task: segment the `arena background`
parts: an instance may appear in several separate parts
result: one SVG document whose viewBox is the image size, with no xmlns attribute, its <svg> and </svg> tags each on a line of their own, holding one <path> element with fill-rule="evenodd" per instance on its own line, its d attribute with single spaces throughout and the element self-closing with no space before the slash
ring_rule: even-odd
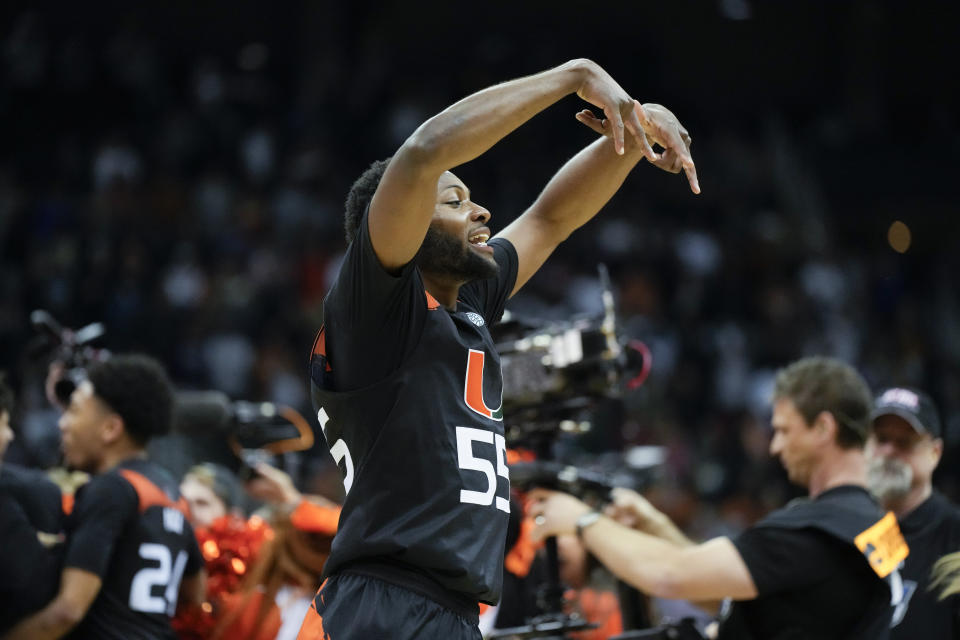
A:
<svg viewBox="0 0 960 640">
<path fill-rule="evenodd" d="M 640 165 L 605 211 L 570 240 L 508 308 L 534 317 L 557 319 L 600 310 L 596 263 L 610 266 L 625 335 L 649 343 L 656 359 L 649 382 L 620 406 L 599 412 L 593 434 L 564 445 L 565 454 L 588 465 L 599 453 L 634 444 L 666 445 L 670 456 L 655 492 L 680 523 L 702 534 L 741 527 L 790 494 L 777 462 L 768 460 L 768 395 L 774 369 L 803 354 L 830 353 L 855 363 L 873 385 L 914 384 L 932 392 L 948 427 L 948 450 L 936 483 L 956 499 L 960 483 L 960 246 L 956 182 L 960 136 L 956 2 L 627 2 L 585 6 L 553 2 L 415 3 L 178 1 L 139 3 L 4 3 L 0 16 L 0 366 L 8 370 L 21 399 L 9 459 L 43 466 L 57 462 L 56 416 L 42 398 L 45 363 L 29 351 L 29 311 L 44 307 L 70 327 L 103 320 L 112 351 L 142 350 L 162 358 L 182 388 L 219 389 L 238 399 L 274 400 L 308 411 L 306 362 L 325 291 L 344 246 L 340 206 L 351 182 L 370 161 L 389 155 L 419 122 L 470 91 L 582 56 L 598 61 L 636 98 L 668 105 L 691 131 L 703 195 L 694 197 L 682 179 Z M 572 117 L 582 104 L 568 97 L 459 173 L 493 214 L 494 231 L 521 212 L 560 163 L 593 136 Z M 320 447 L 286 461 L 303 487 L 334 492 L 330 459 Z M 906 252 L 895 252 L 887 232 L 899 220 L 911 231 Z"/>
</svg>

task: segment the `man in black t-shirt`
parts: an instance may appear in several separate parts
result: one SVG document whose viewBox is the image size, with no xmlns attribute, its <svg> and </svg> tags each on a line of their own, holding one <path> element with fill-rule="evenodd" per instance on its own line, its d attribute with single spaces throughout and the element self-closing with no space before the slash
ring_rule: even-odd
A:
<svg viewBox="0 0 960 640">
<path fill-rule="evenodd" d="M 628 528 L 594 511 L 570 495 L 540 490 L 533 493 L 536 537 L 576 531 L 591 552 L 624 581 L 652 595 L 709 602 L 725 599 L 719 633 L 721 640 L 881 640 L 888 637 L 893 597 L 900 593 L 898 567 L 908 552 L 892 512 L 885 515 L 866 491 L 866 464 L 863 449 L 867 437 L 872 400 L 866 383 L 851 367 L 829 358 L 804 358 L 778 373 L 774 394 L 772 454 L 779 456 L 792 481 L 809 489 L 810 497 L 793 502 L 768 516 L 734 540 L 722 537 L 695 546 L 682 536 L 658 537 Z"/>
<path fill-rule="evenodd" d="M 7 640 L 38 640 L 61 637 L 72 631 L 71 638 L 146 640 L 175 637 L 169 623 L 180 596 L 199 603 L 204 595 L 203 561 L 174 478 L 146 459 L 144 447 L 151 436 L 168 431 L 172 412 L 172 393 L 164 371 L 156 361 L 142 356 L 117 356 L 90 368 L 87 380 L 78 385 L 60 422 L 64 456 L 68 466 L 94 474 L 90 482 L 78 490 L 72 512 L 65 523 L 68 537 L 57 596 L 40 611 L 14 626 Z"/>
<path fill-rule="evenodd" d="M 340 273 L 324 304 L 324 325 L 314 345 L 310 367 L 313 402 L 331 454 L 341 468 L 346 496 L 338 530 L 325 571 L 327 578 L 301 628 L 299 638 L 478 638 L 477 602 L 496 603 L 500 595 L 509 495 L 501 405 L 500 362 L 488 326 L 499 319 L 507 299 L 524 285 L 561 241 L 598 212 L 644 155 L 663 170 L 687 170 L 692 190 L 698 190 L 687 134 L 670 112 L 656 105 L 640 106 L 597 64 L 578 59 L 546 72 L 491 87 L 465 98 L 421 125 L 389 160 L 376 163 L 355 183 L 347 200 L 346 228 L 349 245 Z M 527 211 L 491 239 L 488 210 L 473 201 L 469 188 L 450 169 L 475 158 L 540 111 L 572 92 L 604 110 L 604 120 L 584 111 L 577 118 L 603 135 L 563 166 Z M 653 153 L 646 136 L 666 148 L 662 156 Z"/>
<path fill-rule="evenodd" d="M 903 596 L 894 616 L 891 638 L 901 640 L 920 638 L 934 640 L 960 638 L 960 597 L 956 594 L 938 602 L 938 594 L 928 591 L 933 563 L 942 556 L 960 550 L 960 510 L 932 487 L 932 476 L 941 459 L 943 448 L 941 423 L 932 399 L 923 392 L 910 388 L 896 387 L 885 390 L 877 396 L 872 421 L 872 433 L 867 446 L 870 488 L 886 508 L 894 512 L 911 551 L 903 570 Z"/>
</svg>

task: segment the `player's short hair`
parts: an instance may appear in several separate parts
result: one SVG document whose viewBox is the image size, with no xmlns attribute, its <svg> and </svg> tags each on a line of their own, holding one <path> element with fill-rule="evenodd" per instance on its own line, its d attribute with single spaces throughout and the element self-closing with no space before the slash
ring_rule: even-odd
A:
<svg viewBox="0 0 960 640">
<path fill-rule="evenodd" d="M 171 428 L 173 408 L 173 389 L 164 369 L 159 362 L 149 356 L 134 354 L 114 356 L 103 362 L 98 362 L 89 368 L 87 375 L 96 395 L 123 419 L 126 432 L 137 444 L 144 445 L 153 437 L 167 433 Z"/>
<path fill-rule="evenodd" d="M 6 382 L 6 376 L 5 372 L 0 371 L 0 413 L 6 411 L 11 417 L 14 411 L 15 401 L 15 396 L 13 390 Z"/>
<path fill-rule="evenodd" d="M 372 163 L 357 179 L 353 184 L 346 198 L 345 207 L 344 226 L 347 244 L 351 243 L 355 237 L 360 226 L 363 217 L 389 163 L 391 158 L 387 158 Z"/>
<path fill-rule="evenodd" d="M 808 357 L 797 361 L 780 370 L 776 377 L 774 395 L 775 400 L 784 398 L 792 401 L 807 423 L 811 425 L 820 413 L 826 411 L 831 413 L 838 423 L 837 444 L 843 449 L 863 448 L 869 434 L 871 412 L 873 405 L 872 395 L 863 377 L 851 366 L 836 359 L 824 357 Z"/>
</svg>

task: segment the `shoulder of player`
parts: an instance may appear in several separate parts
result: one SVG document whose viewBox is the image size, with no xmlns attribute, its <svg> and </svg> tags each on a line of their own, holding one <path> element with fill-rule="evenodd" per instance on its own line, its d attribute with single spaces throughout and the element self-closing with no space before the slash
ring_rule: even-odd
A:
<svg viewBox="0 0 960 640">
<path fill-rule="evenodd" d="M 351 273 L 360 269 L 360 265 L 353 265 L 353 261 L 345 259 L 342 264 L 340 269 L 324 298 L 323 305 L 324 324 L 329 325 L 335 322 L 338 317 L 349 319 L 349 314 L 352 310 L 351 302 L 359 296 L 369 297 L 369 292 L 365 287 L 357 286 L 358 274 Z M 378 267 L 382 272 L 374 279 L 380 283 L 391 282 L 391 296 L 396 295 L 398 290 L 393 288 L 393 284 L 409 291 L 413 295 L 426 300 L 422 275 L 415 263 L 411 261 L 408 265 L 402 268 L 399 273 L 392 274 L 382 270 L 378 263 Z M 378 260 L 373 255 L 372 260 Z"/>
<path fill-rule="evenodd" d="M 88 482 L 77 489 L 75 499 L 74 513 L 82 511 L 82 506 L 90 502 L 103 503 L 116 507 L 128 508 L 135 510 L 138 503 L 138 497 L 135 487 L 115 469 L 93 476 Z"/>
</svg>

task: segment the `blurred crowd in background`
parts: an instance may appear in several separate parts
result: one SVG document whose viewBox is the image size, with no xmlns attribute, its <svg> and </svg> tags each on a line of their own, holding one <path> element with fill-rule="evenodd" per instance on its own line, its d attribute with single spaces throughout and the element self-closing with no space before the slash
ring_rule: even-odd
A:
<svg viewBox="0 0 960 640">
<path fill-rule="evenodd" d="M 733 0 L 697 5 L 700 18 L 691 18 L 689 2 L 650 7 L 639 22 L 557 9 L 550 3 L 514 4 L 507 16 L 491 5 L 480 15 L 431 2 L 418 12 L 405 5 L 305 2 L 276 7 L 218 1 L 95 10 L 71 17 L 57 10 L 3 8 L 0 44 L 0 368 L 8 370 L 20 396 L 9 460 L 45 467 L 58 463 L 56 414 L 43 396 L 47 362 L 31 350 L 30 311 L 45 308 L 70 327 L 102 320 L 110 351 L 144 351 L 160 358 L 182 389 L 218 389 L 233 398 L 291 405 L 310 417 L 306 357 L 322 317 L 322 301 L 343 254 L 342 203 L 352 180 L 372 161 L 388 156 L 425 118 L 472 90 L 581 56 L 595 58 L 638 99 L 666 104 L 692 132 L 703 196 L 690 195 L 683 178 L 640 165 L 602 215 L 578 232 L 507 307 L 518 316 L 555 321 L 602 312 L 598 262 L 610 269 L 623 337 L 645 341 L 654 355 L 647 384 L 594 415 L 592 433 L 564 441 L 563 454 L 584 465 L 631 445 L 665 445 L 668 456 L 652 494 L 693 535 L 734 532 L 792 495 L 777 462 L 768 458 L 770 393 L 775 369 L 804 354 L 829 354 L 854 363 L 875 387 L 904 383 L 924 388 L 939 402 L 948 446 L 936 485 L 955 499 L 960 492 L 960 352 L 960 242 L 956 195 L 949 191 L 960 152 L 960 101 L 936 65 L 960 58 L 946 19 L 939 26 L 917 20 L 923 9 L 879 2 L 767 3 Z M 491 213 L 494 232 L 523 211 L 556 168 L 594 135 L 572 118 L 581 105 L 572 98 L 551 109 L 479 161 L 457 171 Z M 315 449 L 285 462 L 302 490 L 336 497 L 337 473 L 319 438 Z"/>
</svg>

